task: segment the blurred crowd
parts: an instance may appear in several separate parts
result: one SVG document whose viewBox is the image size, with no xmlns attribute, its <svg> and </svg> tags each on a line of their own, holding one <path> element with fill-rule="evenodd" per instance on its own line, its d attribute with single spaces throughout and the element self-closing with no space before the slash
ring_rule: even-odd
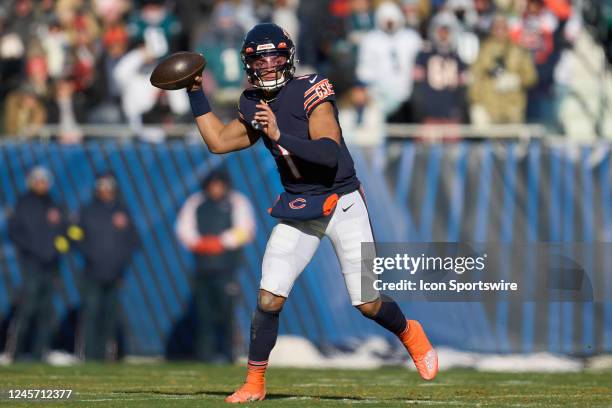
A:
<svg viewBox="0 0 612 408">
<path fill-rule="evenodd" d="M 204 85 L 215 106 L 227 117 L 234 115 L 236 100 L 246 84 L 239 52 L 244 35 L 255 23 L 272 21 L 287 29 L 298 45 L 299 73 L 317 72 L 329 77 L 337 91 L 344 133 L 362 143 L 378 142 L 383 136 L 384 122 L 462 124 L 539 123 L 560 132 L 559 107 L 568 91 L 575 60 L 567 57 L 583 27 L 580 9 L 569 0 L 171 0 L 7 0 L 0 5 L 0 96 L 2 127 L 0 134 L 34 136 L 43 124 L 58 124 L 58 137 L 65 143 L 81 141 L 83 124 L 128 124 L 134 132 L 152 141 L 163 137 L 163 127 L 147 125 L 191 122 L 191 114 L 185 92 L 163 92 L 149 85 L 149 75 L 158 60 L 177 50 L 194 50 L 204 53 L 208 61 Z"/>
</svg>

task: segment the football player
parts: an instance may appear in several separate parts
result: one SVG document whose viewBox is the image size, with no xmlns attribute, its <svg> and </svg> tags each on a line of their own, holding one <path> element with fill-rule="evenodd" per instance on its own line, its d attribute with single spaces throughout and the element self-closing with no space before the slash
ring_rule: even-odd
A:
<svg viewBox="0 0 612 408">
<path fill-rule="evenodd" d="M 264 399 L 266 394 L 265 375 L 269 355 L 276 342 L 279 324 L 279 315 L 295 281 L 313 256 L 323 236 L 330 238 L 340 263 L 345 283 L 353 305 L 364 315 L 398 336 L 412 358 L 422 379 L 434 379 L 438 369 L 437 355 L 418 321 L 406 319 L 396 303 L 387 298 L 382 301 L 377 292 L 361 294 L 361 242 L 374 242 L 367 207 L 351 156 L 344 142 L 339 124 L 334 88 L 320 73 L 295 77 L 295 45 L 286 31 L 272 23 L 257 24 L 246 36 L 241 51 L 241 57 L 251 88 L 244 91 L 239 101 L 238 118 L 225 125 L 212 111 L 201 87 L 201 77 L 196 78 L 195 83 L 188 92 L 196 122 L 203 139 L 211 152 L 221 154 L 248 148 L 261 138 L 275 159 L 285 191 L 270 210 L 280 221 L 273 229 L 265 250 L 257 306 L 252 318 L 246 383 L 226 399 L 226 403 L 239 403 Z"/>
</svg>

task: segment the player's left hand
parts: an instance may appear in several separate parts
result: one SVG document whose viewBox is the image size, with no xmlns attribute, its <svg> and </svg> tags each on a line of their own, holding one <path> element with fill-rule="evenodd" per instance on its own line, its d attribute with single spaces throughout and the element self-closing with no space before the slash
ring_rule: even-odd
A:
<svg viewBox="0 0 612 408">
<path fill-rule="evenodd" d="M 254 118 L 257 122 L 261 124 L 263 132 L 271 139 L 276 142 L 280 137 L 280 131 L 278 127 L 275 115 L 269 105 L 262 100 L 261 99 L 260 104 L 256 105 L 257 109 L 262 109 L 256 112 Z"/>
</svg>

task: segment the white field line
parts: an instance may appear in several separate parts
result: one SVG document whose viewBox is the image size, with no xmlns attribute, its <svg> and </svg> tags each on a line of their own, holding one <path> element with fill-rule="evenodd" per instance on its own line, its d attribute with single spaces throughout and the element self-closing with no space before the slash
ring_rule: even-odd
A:
<svg viewBox="0 0 612 408">
<path fill-rule="evenodd" d="M 535 398 L 547 398 L 551 397 L 560 396 L 562 395 L 548 394 L 545 395 L 541 394 L 507 394 L 503 395 L 491 395 L 484 398 L 494 399 L 505 398 L 520 398 L 524 397 Z M 610 394 L 596 394 L 588 393 L 589 397 L 610 397 Z M 564 396 L 565 399 L 571 401 L 571 398 Z M 575 402 L 580 402 L 579 400 Z M 577 397 L 577 399 L 579 398 L 581 397 Z"/>
<path fill-rule="evenodd" d="M 192 399 L 196 399 L 196 396 L 165 396 L 161 395 L 158 397 L 151 397 L 133 398 L 135 397 L 125 398 L 121 397 L 115 398 L 81 399 L 77 399 L 76 401 L 83 402 L 105 402 L 112 401 L 116 402 L 123 401 L 143 401 L 166 400 L 179 400 Z"/>
</svg>

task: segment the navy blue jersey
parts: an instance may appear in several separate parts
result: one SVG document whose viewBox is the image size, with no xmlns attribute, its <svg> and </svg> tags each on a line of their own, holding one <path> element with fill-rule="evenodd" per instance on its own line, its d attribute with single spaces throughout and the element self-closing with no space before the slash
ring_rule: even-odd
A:
<svg viewBox="0 0 612 408">
<path fill-rule="evenodd" d="M 331 168 L 300 159 L 284 148 L 271 140 L 262 132 L 262 138 L 266 146 L 275 159 L 282 183 L 287 192 L 295 194 L 309 194 L 344 193 L 353 191 L 359 188 L 359 181 L 356 176 L 353 161 L 342 137 L 337 168 Z M 285 137 L 295 137 L 303 139 L 309 139 L 309 117 L 315 107 L 324 102 L 332 103 L 337 121 L 338 113 L 333 87 L 327 79 L 320 75 L 312 74 L 291 79 L 286 85 L 282 87 L 274 99 L 267 102 L 276 116 L 278 127 Z M 239 103 L 239 116 L 250 126 L 259 129 L 253 117 L 257 111 L 256 105 L 260 103 L 263 94 L 257 89 L 247 89 L 242 94 Z"/>
</svg>

